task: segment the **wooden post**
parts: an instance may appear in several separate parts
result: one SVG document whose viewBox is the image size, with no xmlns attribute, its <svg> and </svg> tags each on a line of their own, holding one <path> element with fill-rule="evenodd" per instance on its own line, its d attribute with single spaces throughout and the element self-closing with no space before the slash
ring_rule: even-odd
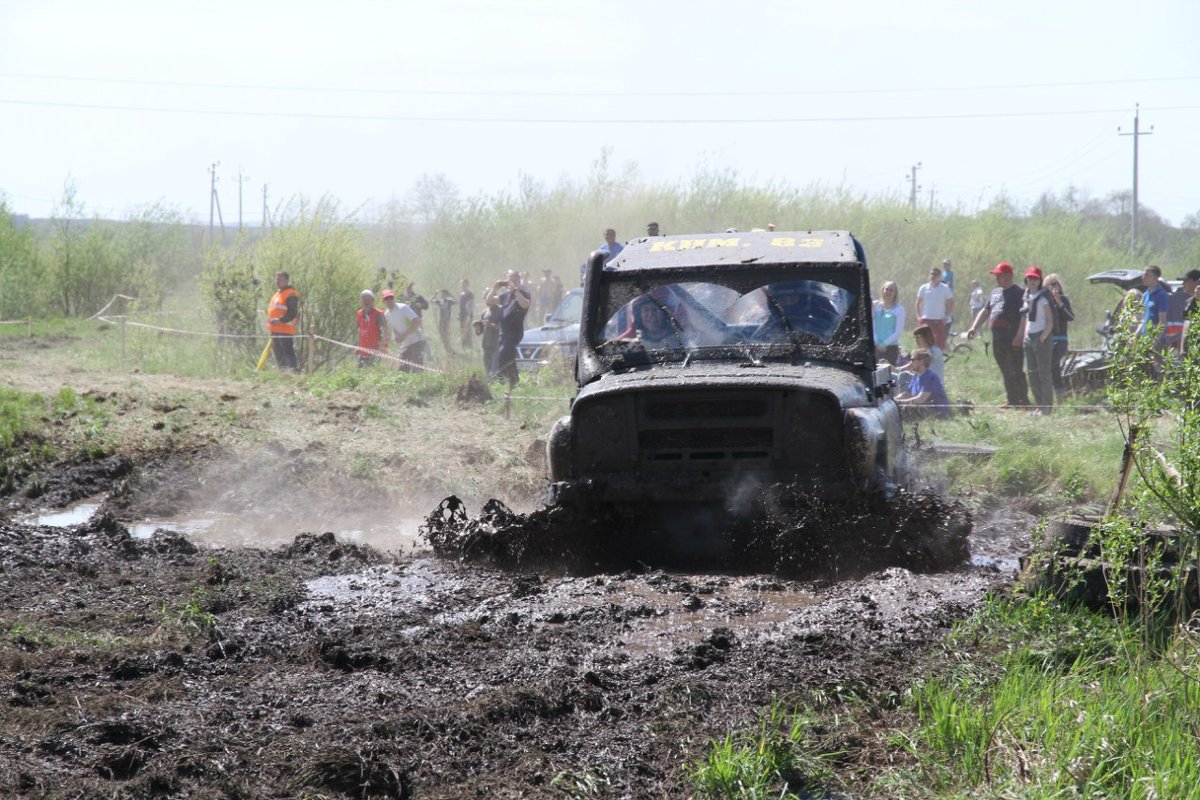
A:
<svg viewBox="0 0 1200 800">
<path fill-rule="evenodd" d="M 314 371 L 315 357 L 315 335 L 312 333 L 307 333 L 308 345 L 306 355 L 306 371 L 308 375 L 312 375 Z"/>
<path fill-rule="evenodd" d="M 1134 462 L 1134 447 L 1140 431 L 1139 425 L 1132 425 L 1124 448 L 1119 476 L 1117 485 L 1111 497 L 1106 511 L 1106 515 L 1112 515 L 1116 511 L 1123 496 Z"/>
<path fill-rule="evenodd" d="M 511 407 L 511 390 L 505 393 L 504 404 L 504 418 L 506 421 L 510 419 Z"/>
<path fill-rule="evenodd" d="M 33 337 L 32 324 L 32 319 L 27 317 L 27 325 L 28 335 L 31 339 Z"/>
<path fill-rule="evenodd" d="M 120 351 L 121 361 L 125 360 L 126 354 L 126 325 L 127 317 L 123 316 L 121 318 L 120 333 Z"/>
</svg>

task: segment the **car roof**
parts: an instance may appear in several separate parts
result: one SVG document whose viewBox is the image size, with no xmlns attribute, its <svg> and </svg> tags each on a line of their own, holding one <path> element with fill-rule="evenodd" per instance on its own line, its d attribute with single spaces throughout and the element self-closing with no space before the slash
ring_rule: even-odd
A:
<svg viewBox="0 0 1200 800">
<path fill-rule="evenodd" d="M 817 266 L 862 266 L 865 260 L 850 231 L 758 231 L 742 232 L 730 231 L 722 233 L 706 233 L 640 238 L 629 242 L 620 254 L 606 264 L 605 271 L 627 271 L 647 269 L 663 269 L 718 265 L 803 264 Z"/>
<path fill-rule="evenodd" d="M 1124 290 L 1143 288 L 1141 277 L 1143 273 L 1142 269 L 1119 268 L 1121 269 L 1112 269 L 1091 275 L 1087 279 L 1089 283 L 1112 285 Z M 1160 283 L 1173 291 L 1180 285 L 1179 281 L 1160 279 Z"/>
</svg>

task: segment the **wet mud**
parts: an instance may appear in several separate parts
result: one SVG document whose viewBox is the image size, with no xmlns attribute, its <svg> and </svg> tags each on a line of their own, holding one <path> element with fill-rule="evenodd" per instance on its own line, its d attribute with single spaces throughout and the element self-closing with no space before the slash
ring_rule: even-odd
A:
<svg viewBox="0 0 1200 800">
<path fill-rule="evenodd" d="M 877 508 L 838 518 L 859 539 L 817 549 L 842 565 L 817 577 L 802 567 L 835 510 L 781 493 L 771 524 L 744 532 L 755 558 L 736 570 L 680 570 L 603 555 L 609 521 L 553 509 L 520 516 L 497 502 L 473 518 L 460 506 L 442 505 L 425 525 L 436 553 L 386 553 L 321 532 L 300 532 L 282 548 L 211 549 L 169 530 L 135 538 L 117 511 L 146 503 L 133 487 L 121 504 L 105 506 L 86 523 L 63 528 L 0 522 L 0 797 L 396 798 L 563 797 L 581 785 L 601 797 L 683 797 L 691 794 L 687 771 L 713 738 L 749 724 L 774 700 L 799 701 L 812 696 L 895 697 L 921 672 L 923 654 L 991 591 L 1012 580 L 1002 558 L 1022 547 L 1029 520 L 1013 515 L 977 520 L 970 546 L 995 556 L 995 563 L 972 565 L 961 547 L 967 530 L 947 503 L 914 495 L 896 516 Z M 916 532 L 942 531 L 950 547 L 922 550 Z M 880 556 L 865 567 L 850 569 L 867 536 Z M 888 758 L 847 741 L 847 759 Z M 787 532 L 808 532 L 805 546 L 780 546 Z M 883 522 L 913 536 L 878 537 Z"/>
</svg>

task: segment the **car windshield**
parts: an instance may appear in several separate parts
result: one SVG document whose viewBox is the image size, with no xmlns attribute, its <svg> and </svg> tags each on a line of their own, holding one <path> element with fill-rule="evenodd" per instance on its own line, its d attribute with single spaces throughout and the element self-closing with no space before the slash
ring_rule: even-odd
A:
<svg viewBox="0 0 1200 800">
<path fill-rule="evenodd" d="M 583 298 L 582 290 L 576 289 L 571 291 L 565 296 L 556 309 L 550 316 L 549 322 L 572 323 L 578 323 L 581 317 Z"/>
<path fill-rule="evenodd" d="M 847 287 L 811 278 L 771 279 L 779 276 L 763 276 L 763 283 L 741 275 L 736 284 L 700 281 L 653 284 L 610 284 L 597 316 L 600 322 L 591 339 L 600 356 L 616 356 L 636 351 L 654 355 L 656 360 L 729 356 L 731 352 L 753 357 L 795 354 L 799 349 L 820 357 L 834 347 L 851 345 L 865 332 L 860 321 L 850 316 L 855 306 L 856 293 Z"/>
</svg>

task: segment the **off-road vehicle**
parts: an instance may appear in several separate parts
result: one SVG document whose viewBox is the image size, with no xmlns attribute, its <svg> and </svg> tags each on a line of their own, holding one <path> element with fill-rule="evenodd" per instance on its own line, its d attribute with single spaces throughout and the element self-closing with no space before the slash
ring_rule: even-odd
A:
<svg viewBox="0 0 1200 800">
<path fill-rule="evenodd" d="M 869 277 L 864 247 L 846 230 L 679 235 L 635 240 L 605 266 L 603 254 L 593 254 L 587 265 L 576 374 L 579 389 L 568 416 L 555 423 L 547 444 L 552 498 L 563 504 L 586 502 L 637 508 L 654 507 L 745 509 L 762 487 L 784 482 L 803 485 L 819 495 L 853 496 L 858 491 L 890 488 L 903 468 L 902 428 L 889 366 L 877 364 L 873 335 Z"/>
</svg>

